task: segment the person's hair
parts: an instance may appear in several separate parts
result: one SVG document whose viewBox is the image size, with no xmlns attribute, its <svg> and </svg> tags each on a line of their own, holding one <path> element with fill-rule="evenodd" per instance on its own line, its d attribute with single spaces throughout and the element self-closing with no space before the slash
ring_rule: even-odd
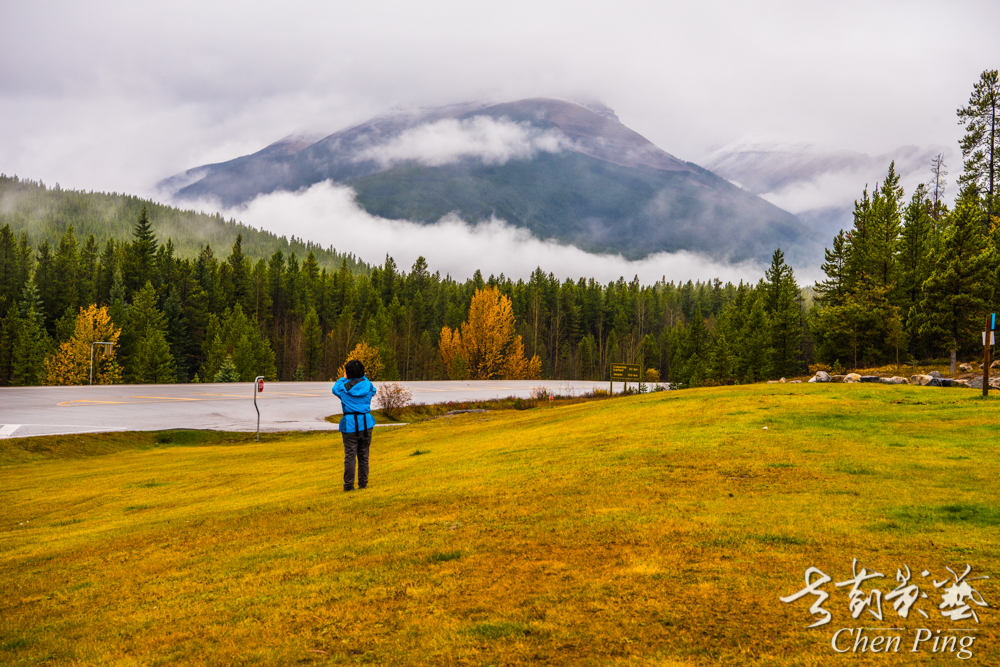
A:
<svg viewBox="0 0 1000 667">
<path fill-rule="evenodd" d="M 357 360 L 349 360 L 345 366 L 345 372 L 347 379 L 355 379 L 364 377 L 365 370 L 363 364 Z"/>
</svg>

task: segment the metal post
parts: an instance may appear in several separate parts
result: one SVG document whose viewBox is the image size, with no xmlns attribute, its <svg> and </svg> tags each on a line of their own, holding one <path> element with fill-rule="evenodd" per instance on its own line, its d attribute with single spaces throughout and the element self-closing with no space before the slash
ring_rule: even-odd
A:
<svg viewBox="0 0 1000 667">
<path fill-rule="evenodd" d="M 262 383 L 264 376 L 257 376 L 254 381 L 253 385 L 254 399 L 254 405 L 257 412 L 257 427 L 256 440 L 259 441 L 259 433 L 260 413 L 257 405 L 256 394 L 262 391 L 263 386 Z"/>
<path fill-rule="evenodd" d="M 995 320 L 995 314 L 987 315 L 986 322 L 986 330 L 984 334 L 984 351 L 983 374 L 983 397 L 988 397 L 989 385 L 990 350 L 991 336 Z"/>
<path fill-rule="evenodd" d="M 92 343 L 90 347 L 90 385 L 93 386 L 93 363 L 94 345 L 101 345 L 108 346 L 106 349 L 106 354 L 108 353 L 107 350 L 115 343 L 109 342 L 104 342 L 98 341 Z"/>
</svg>

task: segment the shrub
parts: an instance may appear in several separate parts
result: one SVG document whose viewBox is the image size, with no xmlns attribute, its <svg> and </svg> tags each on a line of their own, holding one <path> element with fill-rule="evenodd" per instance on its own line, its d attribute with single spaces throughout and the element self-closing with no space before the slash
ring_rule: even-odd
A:
<svg viewBox="0 0 1000 667">
<path fill-rule="evenodd" d="M 658 383 L 660 379 L 660 372 L 656 369 L 650 368 L 645 371 L 645 376 L 644 378 L 646 383 Z"/>
<path fill-rule="evenodd" d="M 393 419 L 397 419 L 401 410 L 410 404 L 412 400 L 412 393 L 402 385 L 397 382 L 384 382 L 379 387 L 376 397 L 376 403 L 387 417 Z"/>
<path fill-rule="evenodd" d="M 815 375 L 818 371 L 831 372 L 831 367 L 827 364 L 821 363 L 817 363 L 809 366 L 809 370 L 810 374 Z"/>
<path fill-rule="evenodd" d="M 535 400 L 535 401 L 547 399 L 550 395 L 550 393 L 545 386 L 539 386 L 532 388 L 531 393 L 531 399 Z"/>
</svg>

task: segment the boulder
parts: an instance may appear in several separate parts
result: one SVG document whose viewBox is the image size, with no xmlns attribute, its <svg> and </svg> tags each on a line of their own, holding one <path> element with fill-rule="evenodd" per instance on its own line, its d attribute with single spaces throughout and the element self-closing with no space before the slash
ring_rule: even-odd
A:
<svg viewBox="0 0 1000 667">
<path fill-rule="evenodd" d="M 767 383 L 770 384 L 775 384 L 780 383 L 776 380 L 768 380 Z"/>
<path fill-rule="evenodd" d="M 929 375 L 913 375 L 910 380 L 910 384 L 913 384 L 923 386 L 942 386 L 942 380 Z"/>
<path fill-rule="evenodd" d="M 931 371 L 928 375 L 934 378 L 935 378 L 939 379 L 943 377 L 941 373 L 937 371 Z"/>
<path fill-rule="evenodd" d="M 895 385 L 902 384 L 909 384 L 906 378 L 898 376 L 894 376 L 892 377 L 884 377 L 880 378 L 880 382 L 884 384 L 891 384 Z"/>
<path fill-rule="evenodd" d="M 858 381 L 862 383 L 879 383 L 880 381 L 879 376 L 871 375 L 864 376 L 860 376 Z"/>
<path fill-rule="evenodd" d="M 968 388 L 971 386 L 968 380 L 958 379 L 940 378 L 940 386 L 945 387 L 961 387 Z"/>
<path fill-rule="evenodd" d="M 849 383 L 860 382 L 861 378 L 860 374 L 856 373 L 851 373 L 844 376 L 843 380 L 845 383 Z"/>
<path fill-rule="evenodd" d="M 819 371 L 807 382 L 814 383 L 822 383 L 831 382 L 831 376 L 825 371 Z"/>
<path fill-rule="evenodd" d="M 996 360 L 991 363 L 990 368 L 992 369 L 996 369 L 1000 368 L 1000 360 Z"/>
<path fill-rule="evenodd" d="M 802 381 L 800 380 L 792 380 L 788 382 L 791 383 L 802 383 Z"/>
<path fill-rule="evenodd" d="M 781 383 L 785 383 L 787 382 L 786 378 L 782 377 L 779 381 Z"/>
<path fill-rule="evenodd" d="M 982 376 L 971 379 L 969 383 L 970 388 L 982 389 L 983 383 L 983 379 Z M 1000 390 L 1000 378 L 990 378 L 989 385 L 990 389 Z"/>
<path fill-rule="evenodd" d="M 973 371 L 973 367 L 969 364 L 967 363 L 963 363 L 958 366 L 959 371 L 964 372 L 969 372 Z"/>
</svg>

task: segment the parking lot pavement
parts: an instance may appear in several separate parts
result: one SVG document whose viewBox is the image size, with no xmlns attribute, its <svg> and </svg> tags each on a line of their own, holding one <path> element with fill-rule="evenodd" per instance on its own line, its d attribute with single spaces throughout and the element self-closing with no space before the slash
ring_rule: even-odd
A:
<svg viewBox="0 0 1000 667">
<path fill-rule="evenodd" d="M 182 428 L 235 431 L 256 431 L 257 423 L 252 383 L 217 383 L 211 384 L 139 385 L 118 385 L 0 388 L 0 438 L 116 431 L 152 431 Z M 256 394 L 262 431 L 336 430 L 337 426 L 325 421 L 325 417 L 342 412 L 340 402 L 331 394 L 331 382 L 274 382 L 265 384 L 264 392 Z M 579 381 L 488 381 L 437 381 L 401 383 L 412 393 L 414 403 L 458 402 L 512 396 L 527 398 L 535 387 L 546 386 L 553 394 L 576 395 L 607 387 L 607 383 Z"/>
</svg>

